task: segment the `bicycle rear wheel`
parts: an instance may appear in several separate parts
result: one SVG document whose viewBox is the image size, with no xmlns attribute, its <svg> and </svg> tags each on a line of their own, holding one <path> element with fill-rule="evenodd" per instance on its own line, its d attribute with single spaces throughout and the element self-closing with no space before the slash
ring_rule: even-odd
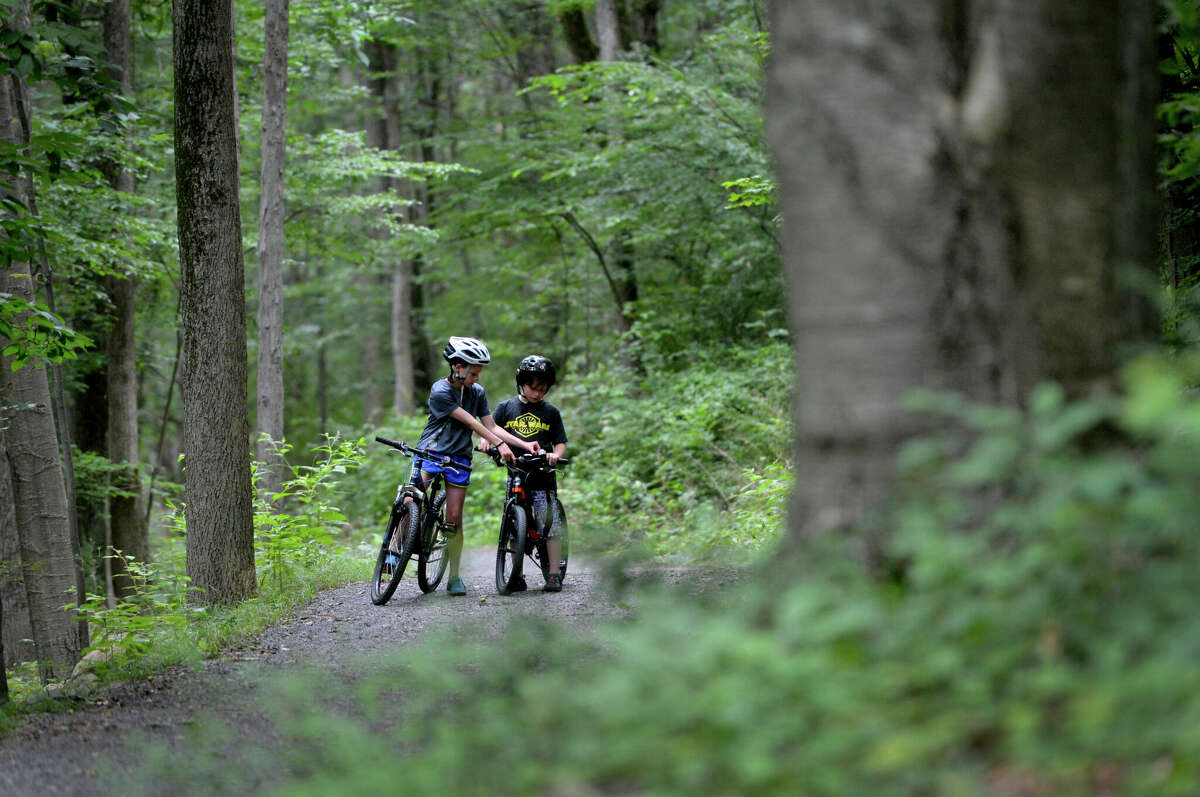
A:
<svg viewBox="0 0 1200 797">
<path fill-rule="evenodd" d="M 505 509 L 500 530 L 496 561 L 496 586 L 499 593 L 503 595 L 509 594 L 517 588 L 521 580 L 527 533 L 526 516 L 524 509 L 511 502 Z"/>
<path fill-rule="evenodd" d="M 424 519 L 427 526 L 422 533 L 422 542 L 419 552 L 417 573 L 419 586 L 423 592 L 428 593 L 436 590 L 447 569 L 448 561 L 448 552 L 447 548 L 449 540 L 443 531 L 445 524 L 445 509 L 446 493 L 441 491 L 434 500 L 433 509 Z"/>
<path fill-rule="evenodd" d="M 403 502 L 392 509 L 374 568 L 371 585 L 371 600 L 374 605 L 383 605 L 392 597 L 402 577 L 417 541 L 417 521 L 416 504 L 409 502 Z M 398 562 L 394 564 L 388 564 L 391 542 L 398 534 L 401 538 L 400 552 L 397 556 Z"/>
<path fill-rule="evenodd" d="M 566 511 L 563 507 L 563 502 L 558 500 L 558 496 L 554 496 L 554 509 L 556 513 L 554 519 L 559 525 L 554 531 L 559 542 L 563 547 L 558 563 L 558 575 L 566 580 L 566 560 L 571 550 L 570 539 L 566 527 Z"/>
<path fill-rule="evenodd" d="M 554 496 L 554 515 L 556 536 L 561 545 L 559 568 L 560 579 L 566 578 L 569 548 L 568 529 L 566 519 L 565 510 L 558 498 Z M 548 544 L 539 543 L 538 563 L 542 571 L 543 578 L 547 578 L 550 572 L 546 552 Z"/>
</svg>

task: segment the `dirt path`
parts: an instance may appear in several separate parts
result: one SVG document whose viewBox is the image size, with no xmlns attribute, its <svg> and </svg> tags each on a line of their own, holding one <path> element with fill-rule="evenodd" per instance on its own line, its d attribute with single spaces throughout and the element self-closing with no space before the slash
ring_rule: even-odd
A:
<svg viewBox="0 0 1200 797">
<path fill-rule="evenodd" d="M 38 795 L 107 795 L 125 793 L 119 782 L 143 766 L 145 741 L 161 743 L 178 752 L 185 745 L 188 733 L 200 717 L 213 717 L 260 741 L 272 738 L 272 724 L 255 700 L 265 679 L 308 666 L 328 668 L 349 667 L 356 653 L 379 652 L 410 643 L 432 628 L 484 627 L 497 635 L 509 618 L 520 615 L 544 616 L 579 628 L 626 612 L 605 595 L 597 565 L 573 559 L 563 593 L 542 593 L 540 574 L 529 577 L 530 591 L 505 597 L 496 594 L 492 578 L 494 550 L 467 550 L 462 572 L 470 594 L 452 598 L 443 590 L 424 596 L 409 573 L 387 606 L 371 606 L 364 581 L 324 593 L 282 624 L 268 629 L 252 646 L 229 652 L 207 663 L 201 671 L 171 671 L 144 682 L 122 684 L 97 694 L 70 713 L 33 715 L 23 727 L 0 738 L 0 796 L 19 797 Z"/>
</svg>

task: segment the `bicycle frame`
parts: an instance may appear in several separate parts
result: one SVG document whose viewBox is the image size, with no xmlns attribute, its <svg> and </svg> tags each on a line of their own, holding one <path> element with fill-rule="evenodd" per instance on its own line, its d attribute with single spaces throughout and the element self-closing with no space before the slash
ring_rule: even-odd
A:
<svg viewBox="0 0 1200 797">
<path fill-rule="evenodd" d="M 444 473 L 431 473 L 428 483 L 422 478 L 419 485 L 410 477 L 399 485 L 378 555 L 371 585 L 372 602 L 380 606 L 391 598 L 409 560 L 414 555 L 418 557 L 417 574 L 421 590 L 428 593 L 435 589 L 446 571 L 449 530 L 442 520 L 446 497 Z M 453 462 L 448 456 L 409 446 L 405 443 L 376 436 L 376 440 L 412 458 L 466 471 L 471 468 Z M 403 534 L 403 542 L 398 545 L 395 537 Z"/>
<path fill-rule="evenodd" d="M 508 472 L 504 507 L 502 511 L 500 538 L 497 553 L 497 590 L 508 595 L 519 581 L 523 585 L 520 562 L 527 557 L 546 574 L 549 570 L 548 560 L 549 550 L 545 521 L 539 524 L 532 494 L 525 486 L 526 477 L 535 472 L 552 473 L 556 468 L 547 464 L 545 455 L 523 455 L 510 462 L 502 462 L 497 450 L 493 449 L 488 452 L 497 465 L 504 464 Z M 565 513 L 555 494 L 547 503 L 548 522 L 553 525 L 554 517 L 561 515 L 565 524 Z M 565 525 L 561 534 L 562 549 L 557 570 L 561 578 L 565 574 L 567 555 Z M 566 465 L 568 460 L 562 458 L 557 462 Z"/>
</svg>

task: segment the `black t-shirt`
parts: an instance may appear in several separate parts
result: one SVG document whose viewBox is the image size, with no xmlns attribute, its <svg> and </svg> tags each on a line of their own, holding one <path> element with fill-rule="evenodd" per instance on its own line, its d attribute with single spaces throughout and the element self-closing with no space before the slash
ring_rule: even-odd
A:
<svg viewBox="0 0 1200 797">
<path fill-rule="evenodd" d="M 418 446 L 437 451 L 443 454 L 463 457 L 470 461 L 472 449 L 472 430 L 449 416 L 456 407 L 461 407 L 474 417 L 479 418 L 489 415 L 488 401 L 483 387 L 477 383 L 466 389 L 453 388 L 447 378 L 439 379 L 432 387 L 428 400 L 429 417 Z"/>
<path fill-rule="evenodd" d="M 523 403 L 515 396 L 500 403 L 493 413 L 493 418 L 498 425 L 515 436 L 527 442 L 537 441 L 543 450 L 552 451 L 557 443 L 567 443 L 566 431 L 559 410 L 552 404 L 544 400 L 536 403 Z M 541 489 L 554 489 L 554 480 L 551 476 L 541 487 L 535 483 L 543 480 L 531 478 L 530 487 Z"/>
</svg>

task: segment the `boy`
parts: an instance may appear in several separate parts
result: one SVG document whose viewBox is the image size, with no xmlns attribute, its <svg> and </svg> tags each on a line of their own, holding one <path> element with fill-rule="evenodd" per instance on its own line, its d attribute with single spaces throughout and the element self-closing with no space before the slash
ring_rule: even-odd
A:
<svg viewBox="0 0 1200 797">
<path fill-rule="evenodd" d="M 513 446 L 537 454 L 540 450 L 536 443 L 529 443 L 497 427 L 490 412 L 484 389 L 478 382 L 481 371 L 490 361 L 490 353 L 482 341 L 468 337 L 452 336 L 443 350 L 443 356 L 450 366 L 450 374 L 433 384 L 427 401 L 429 416 L 418 446 L 449 457 L 459 465 L 470 466 L 473 432 L 498 447 L 504 461 L 513 461 Z M 463 544 L 462 517 L 470 471 L 441 466 L 425 460 L 414 460 L 411 480 L 420 487 L 426 485 L 435 473 L 443 473 L 446 484 L 446 523 L 453 531 L 447 547 L 449 573 L 446 591 L 455 596 L 467 595 L 467 590 L 458 573 Z"/>
<path fill-rule="evenodd" d="M 517 395 L 501 403 L 496 409 L 493 418 L 499 429 L 510 433 L 521 442 L 545 451 L 548 464 L 552 465 L 566 454 L 567 437 L 559 409 L 543 399 L 556 382 L 555 368 L 549 359 L 540 355 L 529 355 L 521 361 L 516 372 Z M 544 588 L 547 592 L 561 592 L 562 584 L 560 566 L 562 549 L 560 536 L 565 519 L 559 516 L 555 474 L 535 474 L 530 475 L 525 487 L 531 491 L 536 516 L 532 521 L 543 529 L 547 540 L 549 571 Z M 526 588 L 523 578 L 519 589 Z"/>
</svg>

